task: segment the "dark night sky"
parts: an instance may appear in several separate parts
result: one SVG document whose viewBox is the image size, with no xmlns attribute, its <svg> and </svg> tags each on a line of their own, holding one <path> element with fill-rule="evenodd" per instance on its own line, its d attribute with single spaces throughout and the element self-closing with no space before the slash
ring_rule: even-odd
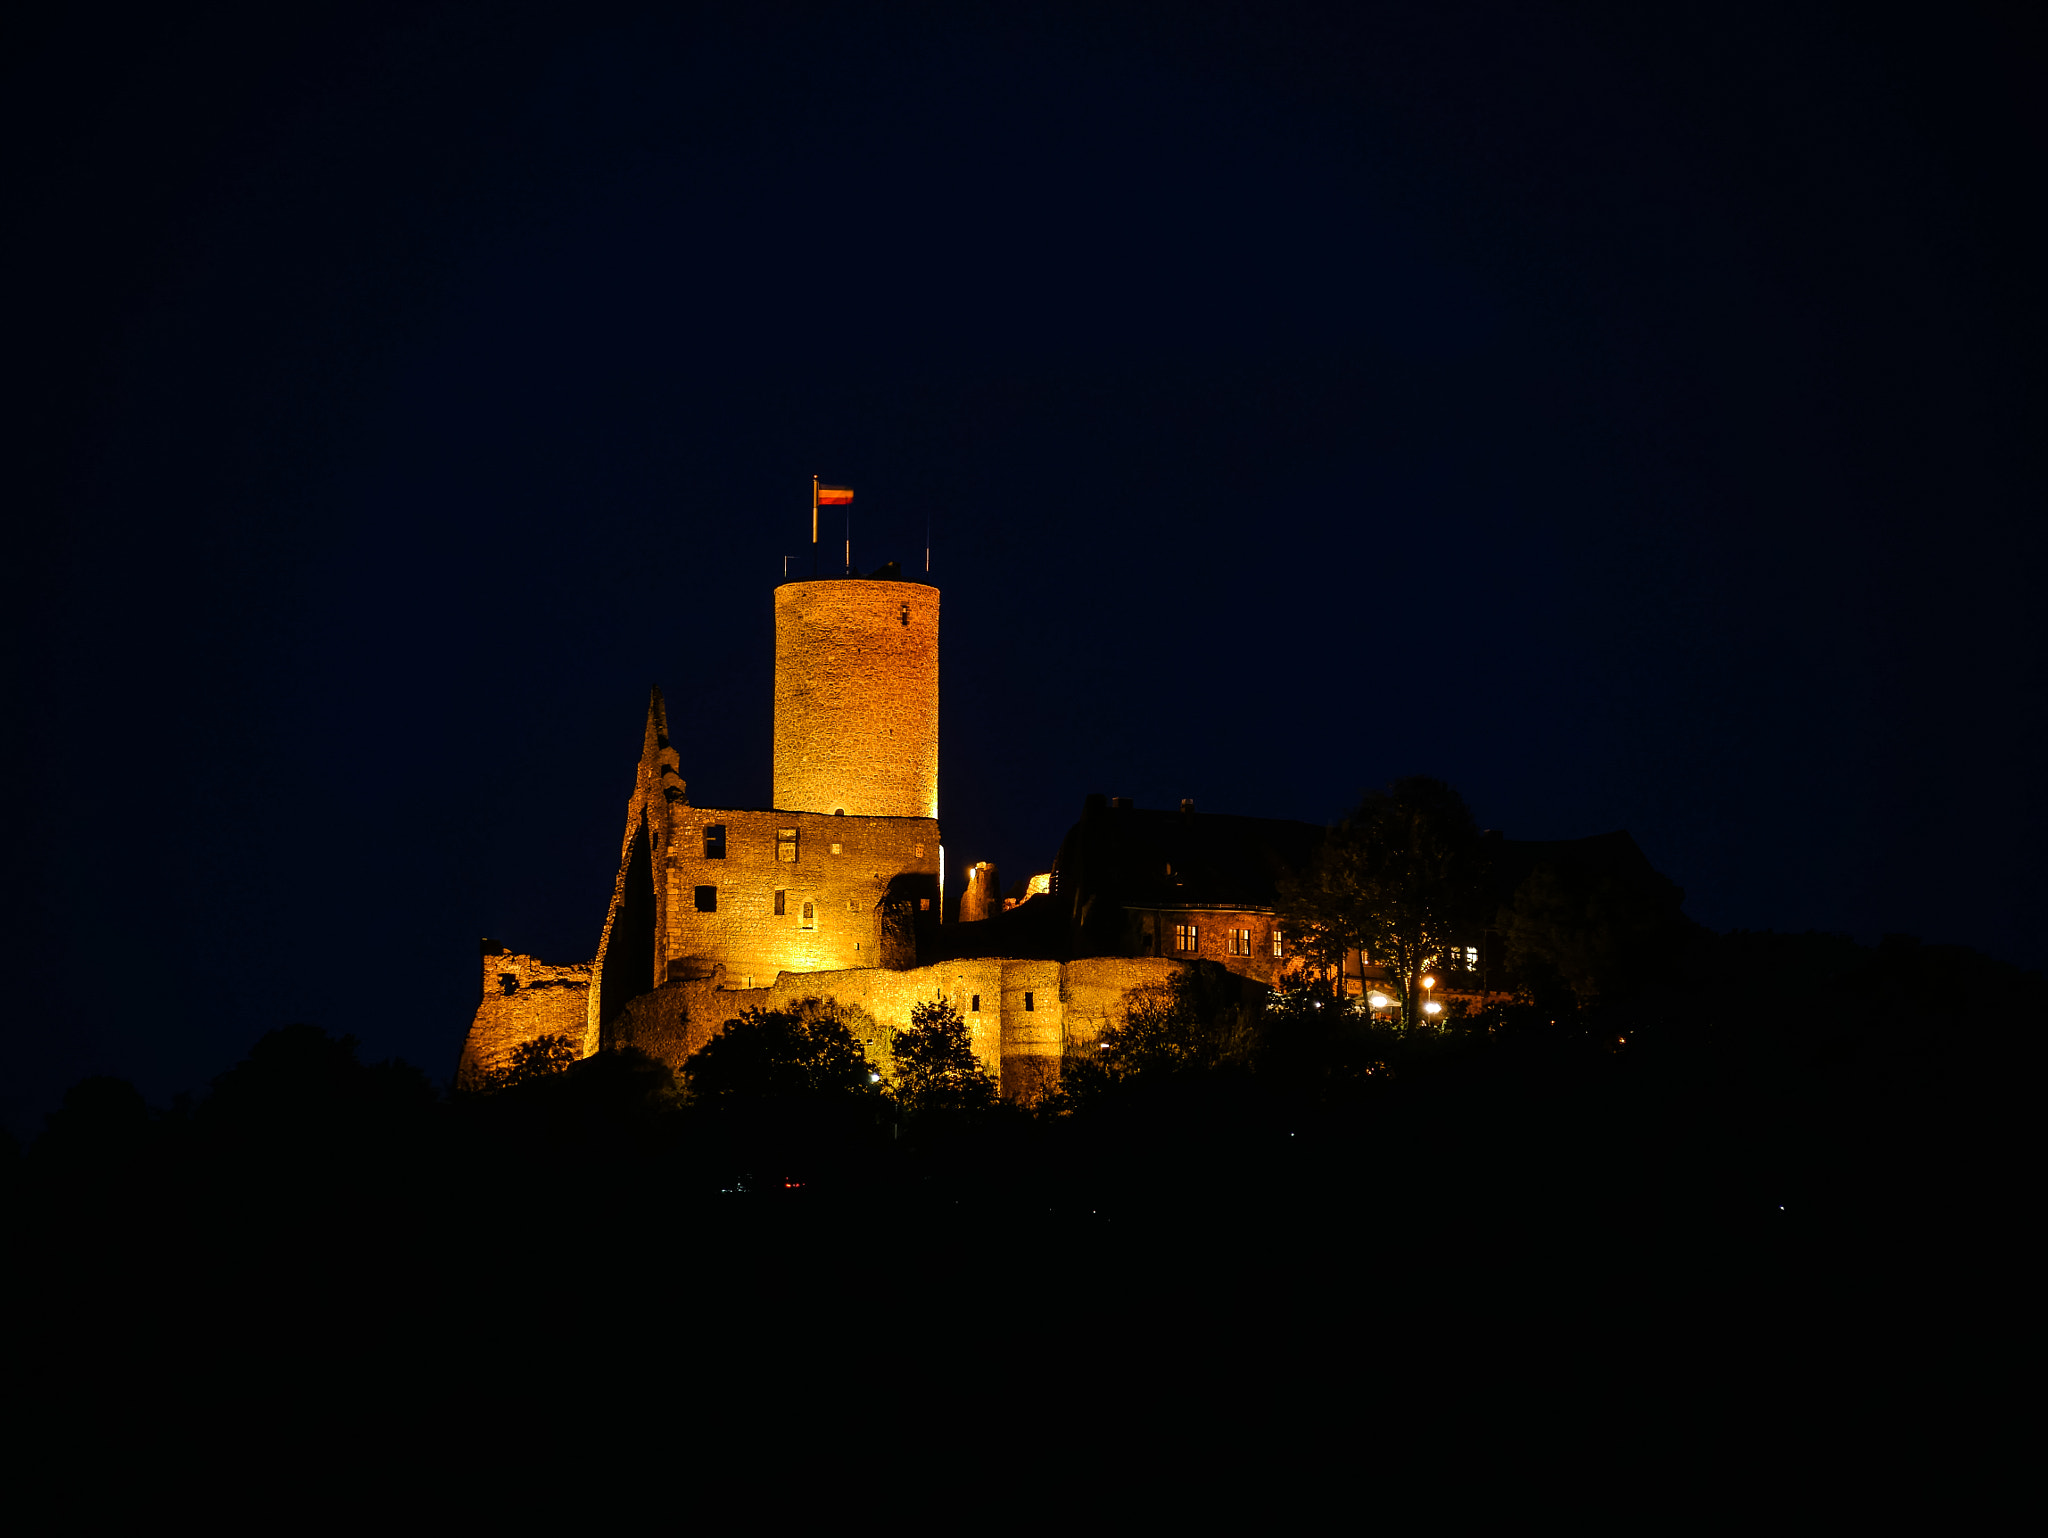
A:
<svg viewBox="0 0 2048 1538">
<path fill-rule="evenodd" d="M 1710 926 L 1912 933 L 2042 965 L 2043 768 L 2044 50 L 2018 10 L 1433 4 L 895 8 L 218 7 L 175 15 L 66 7 L 7 38 L 8 670 L 11 990 L 2 1117 L 23 1130 L 79 1075 L 120 1072 L 160 1100 L 227 1067 L 264 1028 L 307 1019 L 447 1074 L 473 1003 L 478 935 L 567 961 L 595 948 L 649 683 L 664 685 L 696 802 L 766 804 L 772 583 L 805 539 L 810 474 L 856 486 L 855 562 L 917 561 L 928 519 L 945 599 L 942 802 L 949 861 L 1043 869 L 1087 791 L 1324 821 L 1391 776 L 1438 773 L 1511 837 L 1630 830 Z"/>
</svg>

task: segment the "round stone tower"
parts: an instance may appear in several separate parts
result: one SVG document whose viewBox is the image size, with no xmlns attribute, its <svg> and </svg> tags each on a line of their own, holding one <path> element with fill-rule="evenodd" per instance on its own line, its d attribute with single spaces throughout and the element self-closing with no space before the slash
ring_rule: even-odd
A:
<svg viewBox="0 0 2048 1538">
<path fill-rule="evenodd" d="M 938 685 L 939 589 L 918 582 L 848 578 L 786 582 L 775 590 L 776 637 L 773 796 L 776 809 L 845 815 L 935 818 L 938 814 Z"/>
</svg>

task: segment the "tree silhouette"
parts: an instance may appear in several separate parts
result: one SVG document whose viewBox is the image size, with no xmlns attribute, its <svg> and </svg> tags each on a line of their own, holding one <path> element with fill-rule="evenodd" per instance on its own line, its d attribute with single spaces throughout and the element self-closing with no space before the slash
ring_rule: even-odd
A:
<svg viewBox="0 0 2048 1538">
<path fill-rule="evenodd" d="M 1354 813 L 1329 834 L 1312 869 L 1283 884 L 1283 921 L 1309 953 L 1327 957 L 1355 947 L 1393 974 L 1401 991 L 1403 1025 L 1417 1022 L 1421 975 L 1456 945 L 1469 942 L 1485 919 L 1485 859 L 1473 818 L 1459 794 L 1443 781 L 1415 775 L 1366 793 Z"/>
<path fill-rule="evenodd" d="M 708 1105 L 739 1100 L 796 1100 L 841 1097 L 867 1098 L 880 1092 L 881 1068 L 866 1057 L 863 1040 L 879 1030 L 870 1014 L 829 999 L 808 998 L 779 1010 L 752 1009 L 726 1024 L 721 1033 L 687 1060 L 682 1073 L 691 1099 Z"/>
<path fill-rule="evenodd" d="M 998 1088 L 973 1052 L 964 1018 L 944 999 L 914 1005 L 909 1027 L 890 1036 L 897 1101 L 911 1117 L 971 1114 L 994 1105 Z"/>
</svg>

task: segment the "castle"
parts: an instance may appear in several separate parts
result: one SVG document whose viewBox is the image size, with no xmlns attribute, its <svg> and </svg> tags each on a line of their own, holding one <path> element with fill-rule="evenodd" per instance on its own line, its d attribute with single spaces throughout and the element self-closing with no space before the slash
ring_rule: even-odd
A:
<svg viewBox="0 0 2048 1538">
<path fill-rule="evenodd" d="M 459 1061 L 458 1083 L 504 1064 L 523 1043 L 562 1036 L 583 1056 L 626 1045 L 678 1066 L 740 1013 L 819 996 L 864 1009 L 877 1024 L 866 1055 L 886 1073 L 890 1035 L 921 1001 L 945 999 L 962 1015 L 977 1056 L 1008 1098 L 1029 1098 L 1055 1079 L 1063 1052 L 1092 1042 L 1120 1018 L 1135 990 L 1158 990 L 1185 968 L 1204 965 L 1234 976 L 1252 993 L 1277 986 L 1303 968 L 1277 916 L 1285 875 L 1309 867 L 1325 830 L 1299 821 L 1135 808 L 1127 799 L 1089 795 L 1053 866 L 1003 898 L 991 864 L 969 865 L 956 918 L 948 924 L 938 782 L 940 591 L 887 565 L 868 576 L 786 581 L 776 588 L 772 808 L 705 808 L 692 805 L 658 687 L 651 694 L 611 899 L 593 961 L 557 966 L 484 941 L 481 998 Z M 1487 836 L 1501 903 L 1540 865 L 1656 896 L 1667 887 L 1625 831 L 1541 844 Z M 1434 1000 L 1472 1004 L 1499 998 L 1499 935 L 1482 931 L 1437 959 Z M 1336 985 L 1377 1013 L 1394 981 L 1354 949 L 1336 965 Z"/>
<path fill-rule="evenodd" d="M 626 1044 L 677 1065 L 742 1011 L 818 996 L 866 1009 L 884 1034 L 865 1044 L 871 1059 L 887 1064 L 887 1030 L 906 1024 L 916 1002 L 945 998 L 963 1015 L 976 1055 L 1007 1096 L 1026 1096 L 1052 1076 L 1068 1043 L 1091 1040 L 1117 1016 L 1130 989 L 1163 984 L 1184 962 L 1168 957 L 1094 956 L 1062 961 L 1038 943 L 1013 956 L 992 953 L 988 944 L 946 944 L 944 852 L 938 814 L 940 590 L 902 577 L 892 563 L 870 576 L 787 581 L 776 588 L 772 808 L 708 808 L 692 805 L 659 688 L 651 696 L 611 901 L 593 961 L 557 966 L 484 942 L 482 996 L 462 1052 L 458 1079 L 501 1065 L 520 1044 L 548 1035 L 567 1037 L 583 1055 Z M 992 867 L 972 870 L 963 909 L 970 921 L 996 909 L 988 893 Z M 967 924 L 997 942 L 1016 926 Z"/>
</svg>

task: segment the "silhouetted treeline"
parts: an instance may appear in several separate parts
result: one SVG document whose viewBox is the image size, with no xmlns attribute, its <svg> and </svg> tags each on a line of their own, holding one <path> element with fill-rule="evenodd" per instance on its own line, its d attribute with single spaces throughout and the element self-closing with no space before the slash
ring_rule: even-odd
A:
<svg viewBox="0 0 2048 1538">
<path fill-rule="evenodd" d="M 300 1024 L 268 1034 L 203 1094 L 154 1110 L 124 1081 L 94 1077 L 74 1087 L 6 1177 L 18 1224 L 48 1232 L 208 1234 L 230 1247 L 319 1233 L 432 1232 L 433 1244 L 583 1221 L 697 1223 L 708 1212 L 825 1204 L 886 1226 L 962 1209 L 994 1233 L 1017 1221 L 1092 1229 L 1188 1221 L 1294 1225 L 1303 1235 L 1365 1223 L 1537 1226 L 1586 1238 L 1648 1232 L 1706 1240 L 1723 1224 L 1828 1223 L 1930 1202 L 1961 1161 L 1999 1161 L 2048 1003 L 2041 978 L 1964 950 L 1891 939 L 1872 949 L 1827 935 L 1710 934 L 1692 930 L 1659 966 L 1593 991 L 1561 985 L 1424 1031 L 1377 1024 L 1313 984 L 1265 1003 L 1211 966 L 1133 1009 L 1128 1025 L 1066 1059 L 1061 1088 L 1033 1107 L 999 1104 L 942 1006 L 895 1039 L 900 1089 L 884 1084 L 837 1007 L 826 1001 L 738 1021 L 680 1074 L 628 1050 L 565 1065 L 545 1052 L 487 1093 L 446 1094 L 406 1063 L 361 1063 L 353 1040 Z"/>
</svg>

